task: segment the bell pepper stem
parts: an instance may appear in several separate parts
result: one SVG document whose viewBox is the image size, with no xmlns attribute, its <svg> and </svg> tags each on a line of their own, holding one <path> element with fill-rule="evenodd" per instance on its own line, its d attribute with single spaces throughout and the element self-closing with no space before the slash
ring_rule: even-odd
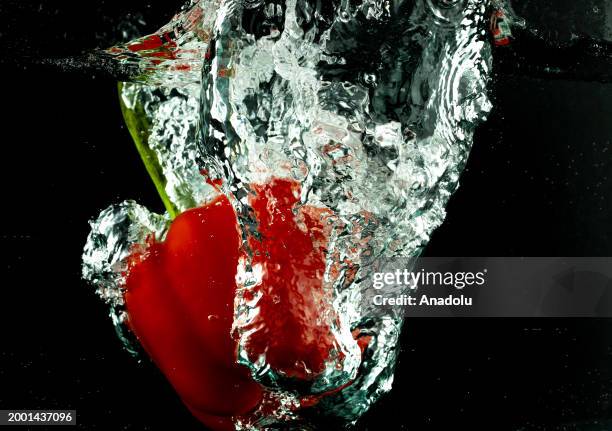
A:
<svg viewBox="0 0 612 431">
<path fill-rule="evenodd" d="M 133 109 L 128 108 L 121 97 L 121 92 L 123 83 L 119 82 L 118 86 L 121 109 L 125 122 L 139 154 L 152 181 L 163 203 L 166 210 L 172 219 L 176 217 L 179 211 L 170 199 L 165 189 L 167 181 L 164 176 L 162 169 L 156 154 L 148 145 L 148 140 L 150 132 L 150 125 L 141 105 L 138 105 Z"/>
</svg>

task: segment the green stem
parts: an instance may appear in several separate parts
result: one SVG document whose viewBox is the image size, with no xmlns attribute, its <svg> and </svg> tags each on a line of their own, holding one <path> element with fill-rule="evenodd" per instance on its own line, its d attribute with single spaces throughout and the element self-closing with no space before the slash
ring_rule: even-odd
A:
<svg viewBox="0 0 612 431">
<path fill-rule="evenodd" d="M 178 215 L 178 211 L 166 192 L 165 187 L 167 182 L 163 174 L 163 171 L 157 157 L 156 153 L 149 147 L 148 142 L 150 126 L 143 108 L 139 103 L 134 109 L 128 108 L 123 101 L 121 94 L 123 83 L 119 82 L 118 86 L 119 90 L 121 110 L 128 129 L 148 173 L 153 182 L 164 205 L 172 220 Z"/>
</svg>

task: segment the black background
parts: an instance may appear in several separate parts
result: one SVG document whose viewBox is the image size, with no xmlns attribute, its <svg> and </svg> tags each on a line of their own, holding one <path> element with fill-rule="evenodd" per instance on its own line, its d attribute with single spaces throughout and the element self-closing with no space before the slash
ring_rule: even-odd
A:
<svg viewBox="0 0 612 431">
<path fill-rule="evenodd" d="M 113 329 L 106 307 L 80 278 L 80 256 L 89 227 L 87 221 L 112 202 L 133 199 L 159 212 L 162 207 L 125 129 L 118 106 L 115 81 L 88 69 L 78 72 L 36 65 L 37 58 L 74 55 L 97 46 L 107 46 L 127 35 L 150 32 L 168 21 L 180 2 L 67 1 L 21 2 L 3 0 L 0 6 L 1 21 L 0 34 L 2 82 L 0 245 L 2 249 L 0 312 L 0 409 L 45 408 L 78 409 L 78 429 L 125 430 L 201 430 L 160 374 L 146 359 L 140 364 L 124 351 Z M 497 70 L 491 90 L 495 107 L 488 122 L 479 128 L 461 187 L 449 203 L 447 220 L 433 237 L 426 254 L 446 256 L 612 256 L 612 84 L 527 78 Z M 359 424 L 363 429 L 416 430 L 478 429 L 499 430 L 612 430 L 612 322 L 606 320 L 418 319 L 406 322 L 395 387 Z M 530 2 L 522 3 L 523 13 L 551 27 L 550 15 L 579 17 L 558 23 L 559 33 L 567 32 L 571 21 L 587 28 L 593 6 L 586 4 L 583 15 L 567 2 Z"/>
</svg>

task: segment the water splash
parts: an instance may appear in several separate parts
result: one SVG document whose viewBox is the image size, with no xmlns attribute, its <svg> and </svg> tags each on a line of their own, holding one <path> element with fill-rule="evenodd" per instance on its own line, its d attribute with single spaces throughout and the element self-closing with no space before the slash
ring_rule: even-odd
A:
<svg viewBox="0 0 612 431">
<path fill-rule="evenodd" d="M 447 201 L 456 188 L 471 147 L 474 129 L 491 109 L 486 90 L 491 64 L 490 47 L 485 39 L 487 2 L 474 0 L 376 0 L 320 2 L 305 0 L 202 1 L 191 1 L 170 23 L 155 34 L 107 51 L 104 55 L 139 69 L 134 82 L 122 86 L 121 97 L 127 114 L 139 119 L 146 132 L 146 143 L 163 173 L 165 194 L 179 212 L 203 204 L 217 188 L 232 197 L 245 238 L 245 259 L 239 269 L 239 293 L 260 277 L 247 238 L 261 234 L 252 206 L 258 184 L 265 184 L 275 178 L 287 178 L 300 184 L 299 208 L 317 207 L 334 215 L 327 219 L 329 235 L 322 283 L 330 293 L 336 320 L 328 322 L 345 360 L 312 377 L 308 387 L 298 387 L 269 363 L 265 353 L 254 360 L 247 347 L 252 332 L 240 330 L 240 324 L 260 312 L 259 305 L 238 293 L 235 304 L 239 359 L 266 388 L 270 402 L 252 414 L 235 419 L 237 429 L 262 429 L 275 423 L 300 422 L 309 414 L 355 422 L 381 395 L 391 389 L 402 316 L 381 316 L 360 301 L 372 266 L 378 259 L 420 255 L 434 229 L 443 223 Z M 84 277 L 97 286 L 99 293 L 115 307 L 115 323 L 122 324 L 122 274 L 129 251 L 151 235 L 161 241 L 170 218 L 153 215 L 131 202 L 106 209 L 93 224 L 84 255 Z M 310 410 L 304 417 L 299 408 Z"/>
</svg>

